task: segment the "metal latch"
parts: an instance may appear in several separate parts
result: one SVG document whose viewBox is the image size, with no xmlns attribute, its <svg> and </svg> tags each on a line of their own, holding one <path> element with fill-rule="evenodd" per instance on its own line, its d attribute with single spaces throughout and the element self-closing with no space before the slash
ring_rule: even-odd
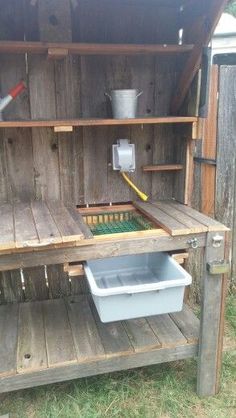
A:
<svg viewBox="0 0 236 418">
<path fill-rule="evenodd" d="M 214 248 L 216 248 L 220 247 L 222 243 L 224 238 L 222 238 L 224 237 L 218 234 L 216 234 L 212 239 L 212 244 Z"/>
<path fill-rule="evenodd" d="M 215 260 L 211 262 L 208 262 L 207 265 L 207 269 L 209 273 L 209 274 L 213 275 L 217 275 L 224 274 L 229 272 L 229 262 L 228 262 L 224 260 L 217 261 L 219 260 Z"/>
<path fill-rule="evenodd" d="M 191 248 L 195 249 L 199 247 L 199 242 L 197 238 L 195 237 L 196 238 L 192 238 L 187 241 L 187 245 L 188 243 L 191 247 Z"/>
</svg>

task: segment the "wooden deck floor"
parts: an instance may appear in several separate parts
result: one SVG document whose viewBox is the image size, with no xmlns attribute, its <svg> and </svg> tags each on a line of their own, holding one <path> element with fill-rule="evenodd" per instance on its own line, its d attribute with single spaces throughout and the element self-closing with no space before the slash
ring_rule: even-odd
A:
<svg viewBox="0 0 236 418">
<path fill-rule="evenodd" d="M 0 306 L 0 393 L 23 388 L 109 372 L 195 356 L 198 348 L 199 321 L 186 305 L 181 313 L 151 317 L 106 324 L 101 323 L 91 299 L 86 296 L 78 296 L 71 298 L 32 302 Z"/>
</svg>

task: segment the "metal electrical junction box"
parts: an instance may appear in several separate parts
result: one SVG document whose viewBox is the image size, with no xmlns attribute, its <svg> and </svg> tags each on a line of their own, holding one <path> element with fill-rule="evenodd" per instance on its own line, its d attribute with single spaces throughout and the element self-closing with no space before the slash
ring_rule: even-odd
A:
<svg viewBox="0 0 236 418">
<path fill-rule="evenodd" d="M 135 145 L 129 143 L 128 139 L 118 139 L 116 145 L 115 143 L 112 147 L 113 166 L 113 170 L 118 170 L 124 172 L 131 172 L 135 170 Z"/>
</svg>

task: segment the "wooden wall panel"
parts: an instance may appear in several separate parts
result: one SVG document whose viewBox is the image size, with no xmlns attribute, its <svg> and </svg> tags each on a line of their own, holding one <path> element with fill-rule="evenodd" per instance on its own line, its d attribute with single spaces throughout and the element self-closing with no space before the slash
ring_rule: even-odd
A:
<svg viewBox="0 0 236 418">
<path fill-rule="evenodd" d="M 16 199 L 60 199 L 73 204 L 119 202 L 132 200 L 136 197 L 119 174 L 111 169 L 112 145 L 118 138 L 126 138 L 135 143 L 137 169 L 131 176 L 134 182 L 149 195 L 158 198 L 167 198 L 173 196 L 173 173 L 143 173 L 142 166 L 154 163 L 175 162 L 174 136 L 172 127 L 135 126 L 127 127 L 105 127 L 77 128 L 71 133 L 54 133 L 52 129 L 3 130 L 0 134 L 0 201 Z M 143 115 L 168 115 L 171 93 L 175 85 L 176 73 L 176 59 L 155 57 L 70 57 L 57 61 L 49 60 L 44 56 L 28 56 L 26 61 L 24 56 L 15 56 L 1 57 L 0 85 L 3 94 L 13 84 L 23 77 L 27 82 L 29 89 L 14 102 L 6 115 L 9 119 L 18 118 L 46 118 L 103 117 L 111 116 L 111 107 L 103 94 L 115 88 L 139 88 L 145 92 L 139 101 L 138 114 Z M 6 3 L 0 0 L 0 6 L 4 3 L 4 11 L 0 17 L 0 39 L 58 41 L 156 43 L 176 43 L 178 36 L 178 6 L 169 8 L 163 7 L 159 8 L 156 2 L 150 1 L 148 8 L 144 0 L 121 0 L 114 2 L 107 0 L 59 0 L 10 0 Z M 40 299 L 84 291 L 84 287 L 77 280 L 69 281 L 61 266 L 48 267 L 48 277 L 45 278 L 43 270 L 33 269 L 25 272 L 25 289 L 22 290 L 24 298 Z M 6 291 L 6 278 L 0 284 Z M 2 291 L 1 296 L 2 300 L 10 300 L 8 296 L 4 299 Z M 164 22 L 168 15 L 169 26 Z M 9 296 L 11 293 L 11 285 L 9 280 Z M 20 291 L 18 296 L 19 300 L 22 296 Z"/>
</svg>

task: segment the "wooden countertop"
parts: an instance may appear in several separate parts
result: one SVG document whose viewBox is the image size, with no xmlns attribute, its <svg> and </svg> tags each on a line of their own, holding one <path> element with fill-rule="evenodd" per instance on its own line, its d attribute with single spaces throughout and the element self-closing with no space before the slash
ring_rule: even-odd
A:
<svg viewBox="0 0 236 418">
<path fill-rule="evenodd" d="M 69 207 L 65 205 L 60 201 L 33 201 L 26 203 L 18 202 L 11 204 L 7 203 L 0 206 L 0 254 L 39 251 L 45 249 L 65 248 L 79 246 L 97 245 L 98 243 L 117 242 L 135 239 L 147 239 L 168 236 L 179 236 L 204 233 L 210 231 L 226 231 L 229 229 L 220 223 L 204 215 L 189 207 L 174 201 L 135 202 L 133 204 L 133 208 L 141 212 L 145 215 L 157 225 L 156 229 L 145 231 L 123 233 L 104 236 L 93 236 L 90 230 L 84 221 L 81 213 L 75 208 Z"/>
</svg>

